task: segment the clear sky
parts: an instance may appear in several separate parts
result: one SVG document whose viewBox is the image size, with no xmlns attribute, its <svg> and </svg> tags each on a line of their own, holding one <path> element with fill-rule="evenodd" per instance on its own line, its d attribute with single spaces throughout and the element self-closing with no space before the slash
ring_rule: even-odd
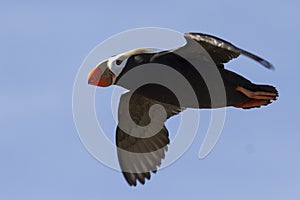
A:
<svg viewBox="0 0 300 200">
<path fill-rule="evenodd" d="M 262 199 L 300 199 L 300 162 L 299 99 L 300 71 L 299 66 L 300 2 L 295 0 L 280 1 L 237 1 L 233 0 L 225 1 L 128 1 L 53 1 L 46 3 L 39 1 L 0 1 L 0 8 L 0 155 L 0 199 L 10 200 L 21 199 L 89 199 L 93 200 L 106 199 L 204 199 L 208 200 L 223 199 L 239 200 Z M 209 156 L 203 160 L 198 159 L 199 148 L 204 136 L 208 113 L 203 111 L 203 123 L 194 142 L 182 157 L 171 166 L 160 171 L 145 185 L 134 188 L 129 187 L 120 173 L 101 164 L 88 153 L 80 141 L 73 121 L 72 110 L 72 89 L 76 74 L 83 60 L 94 47 L 107 38 L 122 31 L 145 26 L 153 26 L 169 28 L 182 32 L 204 32 L 218 36 L 270 60 L 275 65 L 276 71 L 269 71 L 249 59 L 241 58 L 228 65 L 229 68 L 242 74 L 257 83 L 269 83 L 277 86 L 280 93 L 279 100 L 267 107 L 245 111 L 232 108 L 228 108 L 225 124 L 221 138 Z M 112 132 L 109 137 L 114 138 L 115 123 L 108 123 L 106 128 Z M 170 132 L 176 128 L 176 119 L 168 123 Z"/>
</svg>

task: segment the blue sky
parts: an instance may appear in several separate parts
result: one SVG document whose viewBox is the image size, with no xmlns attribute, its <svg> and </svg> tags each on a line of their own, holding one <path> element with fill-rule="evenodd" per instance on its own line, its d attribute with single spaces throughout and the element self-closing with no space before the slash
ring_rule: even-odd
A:
<svg viewBox="0 0 300 200">
<path fill-rule="evenodd" d="M 298 91 L 300 70 L 298 64 L 300 26 L 299 1 L 288 0 L 284 2 L 255 0 L 246 2 L 238 1 L 193 1 L 111 1 L 107 2 L 89 1 L 54 1 L 46 3 L 39 1 L 0 1 L 0 92 L 0 198 L 9 200 L 22 199 L 135 199 L 203 199 L 211 200 L 216 199 L 296 199 L 300 197 L 300 153 L 299 108 L 298 103 L 300 96 Z M 76 74 L 83 60 L 94 47 L 110 36 L 129 29 L 150 26 L 170 28 L 182 32 L 198 31 L 213 34 L 270 60 L 276 68 L 274 72 L 265 69 L 249 59 L 241 58 L 228 65 L 229 68 L 242 74 L 257 83 L 269 83 L 277 86 L 280 93 L 279 100 L 267 107 L 247 111 L 229 108 L 222 136 L 211 154 L 203 160 L 198 159 L 199 148 L 203 138 L 209 114 L 203 110 L 203 123 L 194 142 L 182 157 L 171 166 L 160 171 L 146 185 L 135 188 L 128 187 L 121 174 L 101 164 L 86 151 L 77 134 L 72 115 L 72 89 Z M 115 124 L 109 122 L 106 128 L 112 132 L 109 137 L 113 138 Z M 176 129 L 176 119 L 168 123 L 170 131 Z"/>
</svg>

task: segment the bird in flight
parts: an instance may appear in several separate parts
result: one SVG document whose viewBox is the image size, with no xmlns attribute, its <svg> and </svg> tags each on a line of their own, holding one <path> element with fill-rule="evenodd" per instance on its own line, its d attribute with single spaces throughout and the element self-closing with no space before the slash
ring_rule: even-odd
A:
<svg viewBox="0 0 300 200">
<path fill-rule="evenodd" d="M 116 142 L 118 158 L 123 175 L 130 186 L 136 186 L 138 181 L 143 184 L 150 179 L 151 173 L 156 173 L 164 157 L 170 142 L 168 131 L 164 123 L 171 117 L 188 108 L 216 108 L 230 106 L 246 109 L 256 108 L 267 105 L 276 99 L 278 95 L 276 88 L 270 85 L 261 85 L 253 83 L 242 76 L 225 68 L 224 64 L 241 55 L 249 57 L 269 69 L 273 68 L 272 64 L 260 57 L 235 46 L 228 42 L 214 36 L 200 33 L 187 33 L 183 35 L 186 40 L 186 44 L 178 48 L 169 50 L 158 50 L 142 48 L 133 50 L 108 58 L 97 65 L 88 75 L 88 84 L 95 86 L 104 87 L 112 85 L 118 85 L 130 90 L 121 96 L 118 111 L 118 125 L 116 131 Z M 175 71 L 180 74 L 187 82 L 193 90 L 193 95 L 186 94 L 186 85 L 170 73 Z M 177 89 L 182 97 L 178 98 L 178 94 L 170 89 L 170 86 Z M 212 96 L 211 93 L 221 94 L 223 90 L 223 95 Z M 142 84 L 142 80 L 150 80 Z M 222 84 L 219 88 L 218 79 Z M 167 83 L 166 86 L 159 83 Z"/>
</svg>

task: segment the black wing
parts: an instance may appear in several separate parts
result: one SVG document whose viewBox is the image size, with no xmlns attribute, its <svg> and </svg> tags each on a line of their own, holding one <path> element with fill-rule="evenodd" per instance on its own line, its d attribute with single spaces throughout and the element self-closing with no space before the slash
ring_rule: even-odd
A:
<svg viewBox="0 0 300 200">
<path fill-rule="evenodd" d="M 262 58 L 249 52 L 239 48 L 228 42 L 224 40 L 217 37 L 205 34 L 199 33 L 186 33 L 185 36 L 186 38 L 190 38 L 198 42 L 209 54 L 213 60 L 216 64 L 217 65 L 219 65 L 227 62 L 234 58 L 236 58 L 241 54 L 242 54 L 251 58 L 255 60 L 264 66 L 269 69 L 274 69 L 273 65 L 269 62 Z"/>
<path fill-rule="evenodd" d="M 175 106 L 167 104 L 163 104 L 157 101 L 145 97 L 136 93 L 128 92 L 121 96 L 118 113 L 119 123 L 116 132 L 116 136 L 117 152 L 120 166 L 124 176 L 129 185 L 133 185 L 136 186 L 138 179 L 140 183 L 144 184 L 146 179 L 150 179 L 150 171 L 156 173 L 157 169 L 161 164 L 162 160 L 165 156 L 169 142 L 168 131 L 165 126 L 164 123 L 168 118 L 180 112 L 182 110 Z M 162 107 L 166 111 L 160 112 Z M 157 106 L 157 104 L 163 106 L 161 107 Z M 150 120 L 149 113 L 151 117 Z"/>
</svg>

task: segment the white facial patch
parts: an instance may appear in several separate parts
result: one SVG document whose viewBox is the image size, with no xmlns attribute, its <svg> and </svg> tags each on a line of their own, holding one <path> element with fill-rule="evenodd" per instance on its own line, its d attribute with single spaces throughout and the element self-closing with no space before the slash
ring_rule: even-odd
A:
<svg viewBox="0 0 300 200">
<path fill-rule="evenodd" d="M 119 76 L 119 75 L 122 71 L 126 65 L 128 58 L 123 57 L 119 55 L 111 57 L 110 57 L 107 64 L 109 69 L 114 73 L 116 77 Z M 118 60 L 121 60 L 122 62 L 121 64 L 117 65 L 116 61 Z"/>
</svg>

